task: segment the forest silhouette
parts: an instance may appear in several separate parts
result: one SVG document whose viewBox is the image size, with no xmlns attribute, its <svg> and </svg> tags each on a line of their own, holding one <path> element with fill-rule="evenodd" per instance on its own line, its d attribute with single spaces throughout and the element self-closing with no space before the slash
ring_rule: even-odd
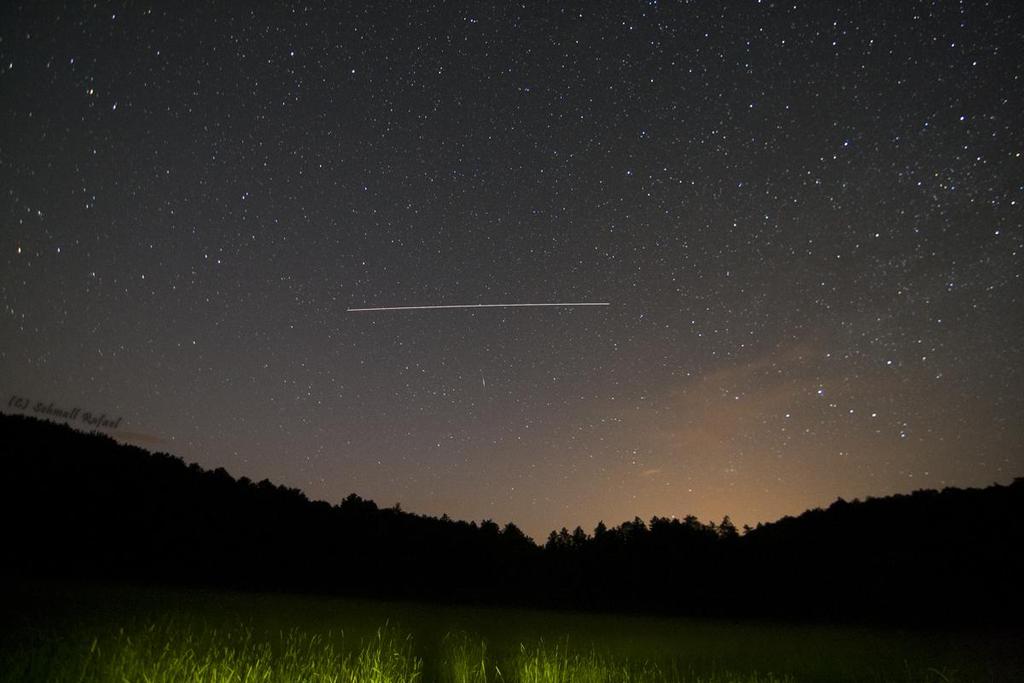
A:
<svg viewBox="0 0 1024 683">
<path fill-rule="evenodd" d="M 611 528 L 600 522 L 593 531 L 560 529 L 539 546 L 512 523 L 453 521 L 382 507 L 353 493 L 336 504 L 310 500 L 298 489 L 233 477 L 223 469 L 207 470 L 174 456 L 120 444 L 107 436 L 25 416 L 0 414 L 2 492 L 0 503 L 5 529 L 3 574 L 13 577 L 80 579 L 220 587 L 246 590 L 295 591 L 370 597 L 673 614 L 915 622 L 1016 623 L 1021 613 L 1024 566 L 1024 478 L 982 489 L 944 489 L 834 504 L 739 532 L 727 517 L 718 524 L 700 522 L 696 517 L 635 519 Z"/>
</svg>

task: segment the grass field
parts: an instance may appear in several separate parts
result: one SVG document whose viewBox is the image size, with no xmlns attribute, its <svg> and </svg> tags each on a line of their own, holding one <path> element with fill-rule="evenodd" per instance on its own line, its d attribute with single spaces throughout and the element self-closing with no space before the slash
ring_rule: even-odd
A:
<svg viewBox="0 0 1024 683">
<path fill-rule="evenodd" d="M 0 681 L 135 682 L 390 682 L 409 681 L 465 683 L 508 682 L 536 683 L 702 681 L 706 682 L 857 681 L 1023 681 L 1019 632 L 911 632 L 889 629 L 591 615 L 493 608 L 473 608 L 291 596 L 55 584 L 5 586 L 0 664 Z"/>
</svg>

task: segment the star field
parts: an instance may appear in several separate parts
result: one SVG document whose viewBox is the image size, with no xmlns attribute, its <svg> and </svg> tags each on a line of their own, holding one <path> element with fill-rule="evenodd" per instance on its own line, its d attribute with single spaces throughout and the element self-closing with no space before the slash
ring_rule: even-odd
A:
<svg viewBox="0 0 1024 683">
<path fill-rule="evenodd" d="M 1024 138 L 1021 11 L 1014 3 L 339 3 L 181 9 L 116 3 L 73 9 L 45 3 L 11 3 L 0 11 L 0 385 L 7 393 L 124 416 L 121 438 L 256 480 L 266 477 L 335 503 L 350 492 L 412 511 L 468 519 L 513 520 L 537 539 L 556 527 L 685 514 L 752 524 L 844 498 L 1007 481 L 1024 473 L 1024 398 L 1022 394 Z M 347 314 L 355 306 L 608 300 L 608 308 L 446 310 Z"/>
</svg>

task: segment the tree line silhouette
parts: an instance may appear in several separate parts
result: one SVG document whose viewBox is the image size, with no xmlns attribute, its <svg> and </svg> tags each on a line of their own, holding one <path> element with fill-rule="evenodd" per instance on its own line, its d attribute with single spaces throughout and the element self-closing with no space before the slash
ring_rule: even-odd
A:
<svg viewBox="0 0 1024 683">
<path fill-rule="evenodd" d="M 1024 479 L 982 489 L 949 489 L 834 504 L 739 532 L 727 517 L 716 525 L 692 517 L 626 521 L 615 527 L 555 531 L 539 546 L 512 523 L 468 522 L 413 514 L 351 494 L 337 504 L 310 500 L 298 489 L 233 477 L 221 468 L 210 471 L 173 456 L 118 443 L 107 436 L 18 415 L 0 415 L 2 491 L 0 509 L 5 526 L 3 575 L 76 578 L 215 586 L 252 590 L 299 591 L 378 597 L 719 616 L 741 615 L 911 621 L 1015 621 L 1021 613 L 1024 555 Z"/>
</svg>

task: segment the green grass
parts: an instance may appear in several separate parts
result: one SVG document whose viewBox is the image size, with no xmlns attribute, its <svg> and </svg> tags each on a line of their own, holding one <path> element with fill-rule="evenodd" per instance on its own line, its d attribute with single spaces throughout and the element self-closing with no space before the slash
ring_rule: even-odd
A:
<svg viewBox="0 0 1024 683">
<path fill-rule="evenodd" d="M 251 682 L 420 683 L 775 683 L 803 681 L 889 681 L 924 682 L 1020 680 L 1019 633 L 908 632 L 884 629 L 607 616 L 490 608 L 470 608 L 290 596 L 37 584 L 0 591 L 0 681 L 49 681 L 75 683 Z"/>
<path fill-rule="evenodd" d="M 372 640 L 346 652 L 342 638 L 292 629 L 267 639 L 256 638 L 251 627 L 223 630 L 169 621 L 124 629 L 84 646 L 8 653 L 3 670 L 6 680 L 92 683 L 131 681 L 150 683 L 173 683 L 185 681 L 204 683 L 308 682 L 313 683 L 416 683 L 423 680 L 423 660 L 414 653 L 412 637 L 383 626 Z M 575 652 L 562 645 L 519 646 L 519 652 L 499 662 L 487 656 L 486 643 L 461 635 L 453 637 L 439 653 L 439 680 L 454 683 L 482 683 L 504 681 L 511 683 L 658 683 L 662 681 L 705 681 L 719 683 L 789 683 L 789 677 L 743 675 L 727 672 L 705 676 L 682 674 L 676 669 L 661 669 L 652 662 L 600 655 L 595 651 Z"/>
<path fill-rule="evenodd" d="M 252 629 L 244 626 L 226 630 L 167 621 L 138 627 L 95 639 L 88 646 L 11 653 L 3 668 L 5 680 L 34 681 L 77 681 L 81 683 L 122 682 L 167 683 L 189 681 L 204 683 L 241 683 L 305 681 L 311 683 L 412 683 L 422 678 L 422 660 L 412 654 L 412 640 L 391 629 L 381 628 L 375 638 L 351 651 L 345 651 L 333 634 L 307 633 L 294 629 L 265 638 L 256 637 Z"/>
</svg>

